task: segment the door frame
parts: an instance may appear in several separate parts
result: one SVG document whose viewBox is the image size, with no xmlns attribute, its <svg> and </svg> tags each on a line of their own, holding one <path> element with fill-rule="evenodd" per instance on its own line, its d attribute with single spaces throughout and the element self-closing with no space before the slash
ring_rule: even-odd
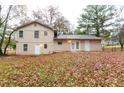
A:
<svg viewBox="0 0 124 93">
<path fill-rule="evenodd" d="M 71 51 L 76 51 L 80 50 L 80 41 L 73 41 L 70 43 L 70 47 Z M 79 49 L 76 49 L 76 42 L 79 42 Z M 72 43 L 74 43 L 74 49 L 72 49 Z"/>
<path fill-rule="evenodd" d="M 85 40 L 84 45 L 84 51 L 90 51 L 91 50 L 90 45 L 91 47 L 90 42 L 90 40 Z"/>
<path fill-rule="evenodd" d="M 35 52 L 35 55 L 40 55 L 41 53 L 41 46 L 39 45 L 35 45 L 35 50 L 34 48 Z M 38 50 L 40 51 L 36 53 L 36 48 L 40 48 Z"/>
</svg>

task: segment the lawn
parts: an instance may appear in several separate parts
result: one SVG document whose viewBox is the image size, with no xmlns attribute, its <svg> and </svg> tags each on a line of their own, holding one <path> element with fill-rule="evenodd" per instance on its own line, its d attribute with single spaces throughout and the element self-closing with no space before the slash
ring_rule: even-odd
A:
<svg viewBox="0 0 124 93">
<path fill-rule="evenodd" d="M 88 87 L 89 86 L 124 86 L 124 52 L 117 52 L 72 52 L 74 53 L 69 52 L 59 53 L 47 55 L 35 56 L 9 56 L 4 58 L 0 58 L 0 86 L 58 86 L 84 86 Z"/>
<path fill-rule="evenodd" d="M 108 45 L 104 46 L 104 48 L 121 48 L 121 46 L 119 45 L 115 45 L 111 46 L 113 45 L 106 46 Z"/>
</svg>

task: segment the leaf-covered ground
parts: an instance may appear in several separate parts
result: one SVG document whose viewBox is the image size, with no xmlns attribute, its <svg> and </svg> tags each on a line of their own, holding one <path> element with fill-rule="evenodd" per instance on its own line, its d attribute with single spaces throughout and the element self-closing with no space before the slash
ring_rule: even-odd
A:
<svg viewBox="0 0 124 93">
<path fill-rule="evenodd" d="M 124 52 L 77 52 L 73 53 L 69 52 L 65 52 L 63 53 L 59 53 L 47 55 L 35 56 L 15 56 L 4 58 L 0 58 L 0 86 L 34 86 L 32 87 L 39 86 L 124 86 Z"/>
</svg>

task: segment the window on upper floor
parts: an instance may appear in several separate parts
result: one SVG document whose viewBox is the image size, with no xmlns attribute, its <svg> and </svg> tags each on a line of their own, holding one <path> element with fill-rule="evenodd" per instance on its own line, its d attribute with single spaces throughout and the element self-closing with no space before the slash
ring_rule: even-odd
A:
<svg viewBox="0 0 124 93">
<path fill-rule="evenodd" d="M 23 38 L 23 31 L 21 31 L 23 30 L 19 31 L 19 38 Z"/>
<path fill-rule="evenodd" d="M 47 36 L 48 35 L 47 31 L 44 31 L 44 36 Z"/>
<path fill-rule="evenodd" d="M 23 44 L 23 51 L 28 51 L 28 44 Z"/>
<path fill-rule="evenodd" d="M 34 38 L 39 38 L 39 31 L 34 31 Z"/>
</svg>

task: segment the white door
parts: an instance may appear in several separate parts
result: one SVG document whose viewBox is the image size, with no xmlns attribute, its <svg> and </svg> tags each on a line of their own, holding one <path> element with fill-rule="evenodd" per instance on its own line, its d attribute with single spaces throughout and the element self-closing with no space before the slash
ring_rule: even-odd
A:
<svg viewBox="0 0 124 93">
<path fill-rule="evenodd" d="M 90 41 L 85 41 L 85 51 L 90 51 Z"/>
<path fill-rule="evenodd" d="M 75 48 L 75 43 L 72 42 L 71 46 L 71 50 L 74 50 Z"/>
<path fill-rule="evenodd" d="M 35 55 L 40 55 L 41 54 L 41 50 L 40 45 L 36 45 L 35 48 Z"/>
<path fill-rule="evenodd" d="M 80 47 L 80 43 L 78 42 L 72 42 L 71 44 L 71 48 L 72 52 L 74 50 L 80 50 L 79 45 Z"/>
</svg>

